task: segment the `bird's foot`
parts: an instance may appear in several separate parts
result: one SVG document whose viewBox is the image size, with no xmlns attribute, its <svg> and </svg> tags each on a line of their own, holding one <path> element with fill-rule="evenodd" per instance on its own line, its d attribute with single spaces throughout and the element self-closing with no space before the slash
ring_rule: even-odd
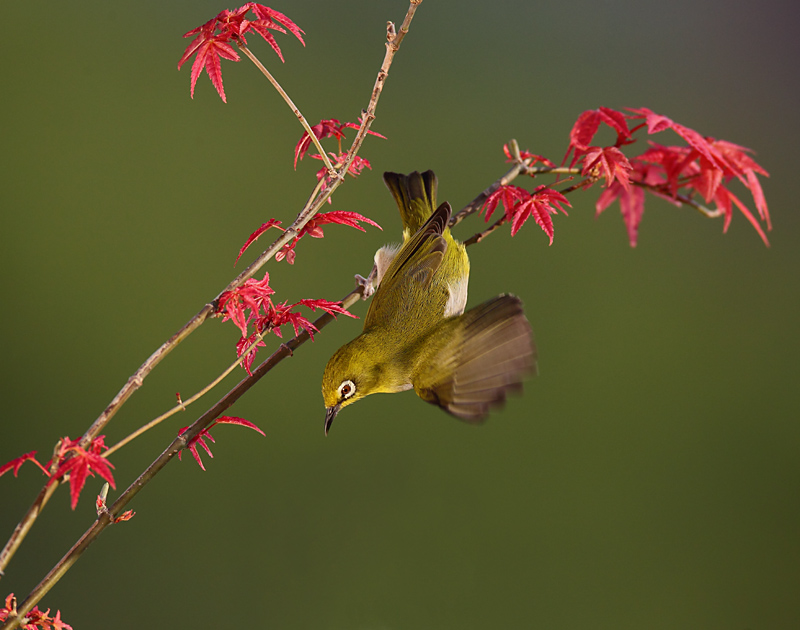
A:
<svg viewBox="0 0 800 630">
<path fill-rule="evenodd" d="M 356 287 L 362 287 L 362 299 L 365 300 L 371 297 L 376 290 L 375 283 L 375 279 L 377 272 L 377 267 L 374 265 L 372 270 L 366 278 L 357 273 L 355 276 Z"/>
</svg>

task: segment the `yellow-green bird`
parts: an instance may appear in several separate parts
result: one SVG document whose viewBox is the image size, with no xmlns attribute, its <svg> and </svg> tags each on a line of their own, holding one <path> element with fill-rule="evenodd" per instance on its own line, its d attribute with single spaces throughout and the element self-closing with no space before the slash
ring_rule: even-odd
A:
<svg viewBox="0 0 800 630">
<path fill-rule="evenodd" d="M 384 247 L 375 254 L 377 288 L 365 318 L 362 333 L 335 353 L 328 362 L 322 379 L 322 392 L 326 408 L 325 427 L 326 435 L 338 412 L 344 407 L 370 394 L 399 392 L 413 388 L 419 397 L 468 422 L 479 422 L 485 419 L 490 408 L 502 405 L 508 392 L 521 389 L 522 379 L 536 368 L 536 353 L 530 326 L 524 315 L 520 299 L 511 295 L 500 295 L 464 313 L 467 297 L 469 261 L 464 245 L 454 239 L 448 227 L 451 211 L 448 202 L 436 207 L 437 178 L 432 171 L 405 175 L 387 172 L 383 178 L 398 204 L 404 228 L 402 245 Z"/>
</svg>

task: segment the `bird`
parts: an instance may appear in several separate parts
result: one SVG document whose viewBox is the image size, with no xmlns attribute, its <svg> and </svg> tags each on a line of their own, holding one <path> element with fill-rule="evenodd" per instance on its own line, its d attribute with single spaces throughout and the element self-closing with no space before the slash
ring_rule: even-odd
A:
<svg viewBox="0 0 800 630">
<path fill-rule="evenodd" d="M 324 429 L 326 436 L 341 409 L 371 394 L 400 392 L 413 389 L 421 399 L 466 422 L 479 423 L 485 420 L 491 409 L 502 406 L 508 393 L 520 391 L 524 377 L 537 371 L 537 353 L 532 332 L 519 298 L 510 294 L 501 294 L 465 312 L 470 266 L 465 246 L 453 237 L 448 225 L 453 210 L 448 202 L 436 206 L 437 179 L 432 170 L 405 174 L 385 172 L 382 178 L 397 202 L 403 225 L 403 244 L 385 246 L 376 252 L 372 278 L 376 288 L 360 335 L 337 350 L 327 363 L 322 380 L 322 393 L 326 409 Z"/>
</svg>

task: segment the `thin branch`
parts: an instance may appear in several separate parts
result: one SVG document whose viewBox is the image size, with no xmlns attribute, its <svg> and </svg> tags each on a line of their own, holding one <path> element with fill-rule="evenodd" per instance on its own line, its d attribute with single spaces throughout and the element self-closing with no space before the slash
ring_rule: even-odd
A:
<svg viewBox="0 0 800 630">
<path fill-rule="evenodd" d="M 52 496 L 59 484 L 59 480 L 53 480 L 52 476 L 60 465 L 57 456 L 63 441 L 59 439 L 54 446 L 50 466 L 48 471 L 50 479 L 45 484 L 31 506 L 16 527 L 0 554 L 0 579 L 4 574 L 4 570 L 19 547 L 38 516 Z"/>
<path fill-rule="evenodd" d="M 37 496 L 31 506 L 17 525 L 2 551 L 0 554 L 0 578 L 4 575 L 4 569 L 8 564 L 34 523 L 39 514 L 43 509 L 58 486 L 58 481 L 50 483 L 46 483 Z"/>
<path fill-rule="evenodd" d="M 423 0 L 411 0 L 409 7 L 398 33 L 395 29 L 395 25 L 391 22 L 387 22 L 387 39 L 385 56 L 374 85 L 372 93 L 367 109 L 362 111 L 361 125 L 344 162 L 339 171 L 339 177 L 343 178 L 347 172 L 363 142 L 375 117 L 375 111 L 394 57 L 407 33 L 417 8 Z"/>
<path fill-rule="evenodd" d="M 322 146 L 303 115 L 283 88 L 254 54 L 247 47 L 243 42 L 237 40 L 237 44 L 240 49 L 254 64 L 270 82 L 291 109 L 320 153 L 322 159 L 329 174 L 334 176 L 335 170 Z"/>
<path fill-rule="evenodd" d="M 581 180 L 572 185 L 558 191 L 560 193 L 565 195 L 575 191 L 576 190 L 584 188 L 589 184 L 594 182 L 590 177 L 585 179 Z"/>
<path fill-rule="evenodd" d="M 636 181 L 632 181 L 631 183 L 650 191 L 658 196 L 660 196 L 668 201 L 676 201 L 680 204 L 685 204 L 697 210 L 701 213 L 710 218 L 718 218 L 725 213 L 719 208 L 713 210 L 695 200 L 690 196 L 682 194 L 677 194 L 673 195 L 669 190 L 666 185 L 654 185 Z"/>
<path fill-rule="evenodd" d="M 218 376 L 207 385 L 192 396 L 185 400 L 180 400 L 179 403 L 168 411 L 152 420 L 112 446 L 101 455 L 106 458 L 127 444 L 147 431 L 153 428 L 179 411 L 185 411 L 187 406 L 197 401 L 217 385 L 235 369 L 242 364 L 243 358 L 259 343 L 263 341 L 263 334 L 257 334 L 254 341 L 244 349 L 240 357 L 229 366 Z"/>
<path fill-rule="evenodd" d="M 500 218 L 485 230 L 477 233 L 462 243 L 466 247 L 481 242 L 485 238 L 492 233 L 507 221 L 507 216 L 503 213 Z"/>
</svg>

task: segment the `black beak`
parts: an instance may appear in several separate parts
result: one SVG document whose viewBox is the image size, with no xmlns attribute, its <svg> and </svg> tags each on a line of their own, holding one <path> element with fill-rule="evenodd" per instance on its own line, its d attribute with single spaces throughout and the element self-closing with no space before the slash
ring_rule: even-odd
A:
<svg viewBox="0 0 800 630">
<path fill-rule="evenodd" d="M 338 404 L 334 406 L 326 408 L 325 422 L 324 427 L 326 437 L 334 419 L 342 406 Z"/>
</svg>

